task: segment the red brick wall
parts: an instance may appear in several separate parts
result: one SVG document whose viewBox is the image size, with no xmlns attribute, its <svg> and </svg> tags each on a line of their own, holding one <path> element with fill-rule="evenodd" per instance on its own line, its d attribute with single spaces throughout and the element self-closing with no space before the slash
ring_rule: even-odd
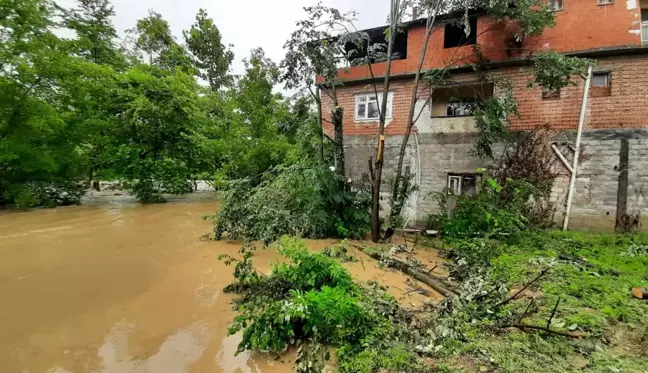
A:
<svg viewBox="0 0 648 373">
<path fill-rule="evenodd" d="M 603 48 L 641 45 L 639 0 L 616 0 L 612 5 L 598 6 L 596 0 L 564 0 L 564 9 L 555 13 L 556 26 L 545 30 L 542 35 L 527 39 L 523 47 L 525 54 L 529 51 L 552 50 L 560 52 L 581 51 Z M 517 25 L 511 23 L 503 24 L 484 16 L 478 19 L 477 34 L 477 42 L 486 58 L 491 61 L 501 61 L 510 58 L 504 50 L 508 42 Z M 472 46 L 443 49 L 444 28 L 441 27 L 434 31 L 429 42 L 423 69 L 440 68 L 448 65 L 461 66 L 475 60 Z M 392 75 L 400 75 L 414 72 L 417 66 L 425 32 L 424 27 L 415 27 L 408 31 L 407 59 L 392 61 Z M 339 70 L 341 79 L 346 80 L 368 79 L 372 76 L 366 66 L 358 66 Z M 387 63 L 378 63 L 373 65 L 374 76 L 384 75 Z M 628 9 L 628 4 L 635 1 L 636 8 Z M 521 52 L 513 53 L 511 57 L 518 57 Z"/>
<path fill-rule="evenodd" d="M 595 71 L 609 71 L 611 75 L 611 84 L 610 97 L 589 97 L 587 127 L 592 129 L 607 128 L 648 128 L 648 57 L 644 55 L 622 57 L 611 57 L 598 60 Z M 572 129 L 577 127 L 582 97 L 583 80 L 577 77 L 573 80 L 578 84 L 562 89 L 560 100 L 543 100 L 541 88 L 527 88 L 527 82 L 531 79 L 530 68 L 509 68 L 496 71 L 495 75 L 506 76 L 512 79 L 514 84 L 514 93 L 519 105 L 520 118 L 510 117 L 511 129 L 529 129 L 539 126 L 548 125 L 556 129 Z M 372 92 L 373 88 L 369 85 L 349 85 L 338 90 L 339 101 L 344 110 L 344 129 L 346 135 L 376 135 L 378 122 L 354 122 L 355 94 Z M 412 80 L 399 80 L 390 85 L 393 93 L 393 118 L 386 128 L 386 133 L 394 135 L 403 134 L 411 101 Z M 323 99 L 324 119 L 329 118 L 331 100 L 324 94 Z M 331 126 L 325 123 L 325 129 L 330 135 L 332 131 Z M 462 78 L 471 80 L 470 74 L 466 74 Z"/>
<path fill-rule="evenodd" d="M 369 93 L 373 92 L 373 85 L 355 85 L 339 88 L 338 94 L 338 101 L 344 110 L 343 123 L 345 135 L 377 135 L 378 121 L 355 121 L 355 95 L 365 93 Z M 393 82 L 390 86 L 390 91 L 393 92 L 392 119 L 388 121 L 385 132 L 388 134 L 401 134 L 405 132 L 406 122 L 411 101 L 411 89 L 413 82 L 409 80 L 405 81 L 404 80 Z M 322 97 L 323 105 L 324 127 L 327 134 L 332 135 L 333 132 L 331 123 L 326 123 L 329 118 L 332 106 L 332 101 L 327 95 L 323 94 Z"/>
<path fill-rule="evenodd" d="M 611 83 L 610 96 L 602 97 L 589 97 L 588 103 L 587 128 L 595 129 L 606 128 L 639 128 L 648 127 L 648 57 L 644 55 L 625 57 L 613 57 L 598 60 L 595 71 L 610 71 Z M 526 83 L 531 77 L 528 70 L 516 69 L 508 69 L 497 73 L 506 75 L 513 79 L 515 86 L 515 95 L 518 101 L 520 118 L 510 118 L 512 129 L 529 129 L 536 126 L 549 125 L 553 128 L 560 129 L 572 129 L 577 127 L 582 99 L 583 80 L 577 77 L 573 80 L 579 84 L 562 89 L 560 100 L 543 100 L 541 88 L 530 89 L 526 88 Z"/>
</svg>

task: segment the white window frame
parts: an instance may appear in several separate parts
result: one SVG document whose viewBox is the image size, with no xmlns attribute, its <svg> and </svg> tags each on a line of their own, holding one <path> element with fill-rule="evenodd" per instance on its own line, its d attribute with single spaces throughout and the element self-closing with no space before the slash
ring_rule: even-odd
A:
<svg viewBox="0 0 648 373">
<path fill-rule="evenodd" d="M 382 100 L 382 93 L 378 93 L 376 102 L 376 97 L 375 93 L 363 93 L 355 96 L 355 121 L 359 122 L 366 121 L 379 121 L 379 116 L 375 117 L 368 117 L 368 108 L 370 102 L 375 102 L 380 107 Z M 388 119 L 392 119 L 393 92 L 388 92 L 387 102 L 387 106 L 385 118 Z M 360 106 L 364 106 L 364 116 L 360 116 L 359 112 Z"/>
<path fill-rule="evenodd" d="M 457 196 L 461 195 L 461 191 L 462 177 L 461 175 L 448 175 L 448 182 L 447 186 L 450 195 L 457 195 Z"/>
</svg>

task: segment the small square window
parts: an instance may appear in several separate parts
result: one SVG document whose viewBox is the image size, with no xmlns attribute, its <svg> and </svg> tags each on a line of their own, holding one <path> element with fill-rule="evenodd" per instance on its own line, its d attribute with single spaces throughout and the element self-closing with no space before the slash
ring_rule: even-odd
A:
<svg viewBox="0 0 648 373">
<path fill-rule="evenodd" d="M 382 94 L 375 95 L 374 92 L 370 94 L 362 94 L 356 96 L 355 107 L 355 119 L 358 121 L 370 120 L 374 121 L 380 119 L 379 110 L 379 106 L 382 102 Z M 391 119 L 392 115 L 393 93 L 390 92 L 387 97 L 387 110 L 386 108 L 385 118 Z"/>
<path fill-rule="evenodd" d="M 610 87 L 610 74 L 606 72 L 594 72 L 592 78 L 592 87 L 602 87 L 606 88 Z"/>
<path fill-rule="evenodd" d="M 558 90 L 543 90 L 542 93 L 542 99 L 545 100 L 556 100 L 560 99 L 561 95 L 561 93 L 560 89 L 556 89 Z"/>
<path fill-rule="evenodd" d="M 610 5 L 614 4 L 614 0 L 597 0 L 597 5 Z"/>
<path fill-rule="evenodd" d="M 548 4 L 550 8 L 554 11 L 558 11 L 563 10 L 563 0 L 548 0 Z"/>
</svg>

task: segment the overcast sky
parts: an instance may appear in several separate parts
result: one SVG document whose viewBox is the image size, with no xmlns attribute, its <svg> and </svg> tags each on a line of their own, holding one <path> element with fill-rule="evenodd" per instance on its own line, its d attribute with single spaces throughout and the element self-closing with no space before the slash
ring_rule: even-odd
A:
<svg viewBox="0 0 648 373">
<path fill-rule="evenodd" d="M 262 47 L 268 56 L 278 63 L 284 55 L 283 45 L 295 27 L 295 22 L 305 17 L 302 7 L 316 4 L 318 0 L 116 0 L 112 0 L 116 14 L 113 23 L 122 37 L 125 30 L 134 27 L 136 20 L 146 17 L 150 8 L 161 14 L 170 24 L 173 32 L 178 40 L 182 41 L 182 30 L 188 29 L 195 20 L 195 16 L 200 8 L 206 9 L 210 17 L 214 19 L 221 32 L 224 44 L 234 44 L 235 60 L 232 67 L 233 73 L 243 73 L 242 59 L 248 56 L 253 48 Z M 357 28 L 367 28 L 385 24 L 389 7 L 389 0 L 323 0 L 324 5 L 334 7 L 343 12 L 354 10 L 359 12 Z M 74 6 L 76 0 L 57 0 L 58 4 L 65 7 Z"/>
</svg>

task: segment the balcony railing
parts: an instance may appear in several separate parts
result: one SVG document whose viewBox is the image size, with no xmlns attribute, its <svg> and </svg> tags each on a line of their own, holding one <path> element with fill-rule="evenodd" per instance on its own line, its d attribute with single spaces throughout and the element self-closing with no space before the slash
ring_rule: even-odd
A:
<svg viewBox="0 0 648 373">
<path fill-rule="evenodd" d="M 648 45 L 648 21 L 644 21 L 641 25 L 641 36 L 642 44 L 647 45 Z"/>
</svg>

